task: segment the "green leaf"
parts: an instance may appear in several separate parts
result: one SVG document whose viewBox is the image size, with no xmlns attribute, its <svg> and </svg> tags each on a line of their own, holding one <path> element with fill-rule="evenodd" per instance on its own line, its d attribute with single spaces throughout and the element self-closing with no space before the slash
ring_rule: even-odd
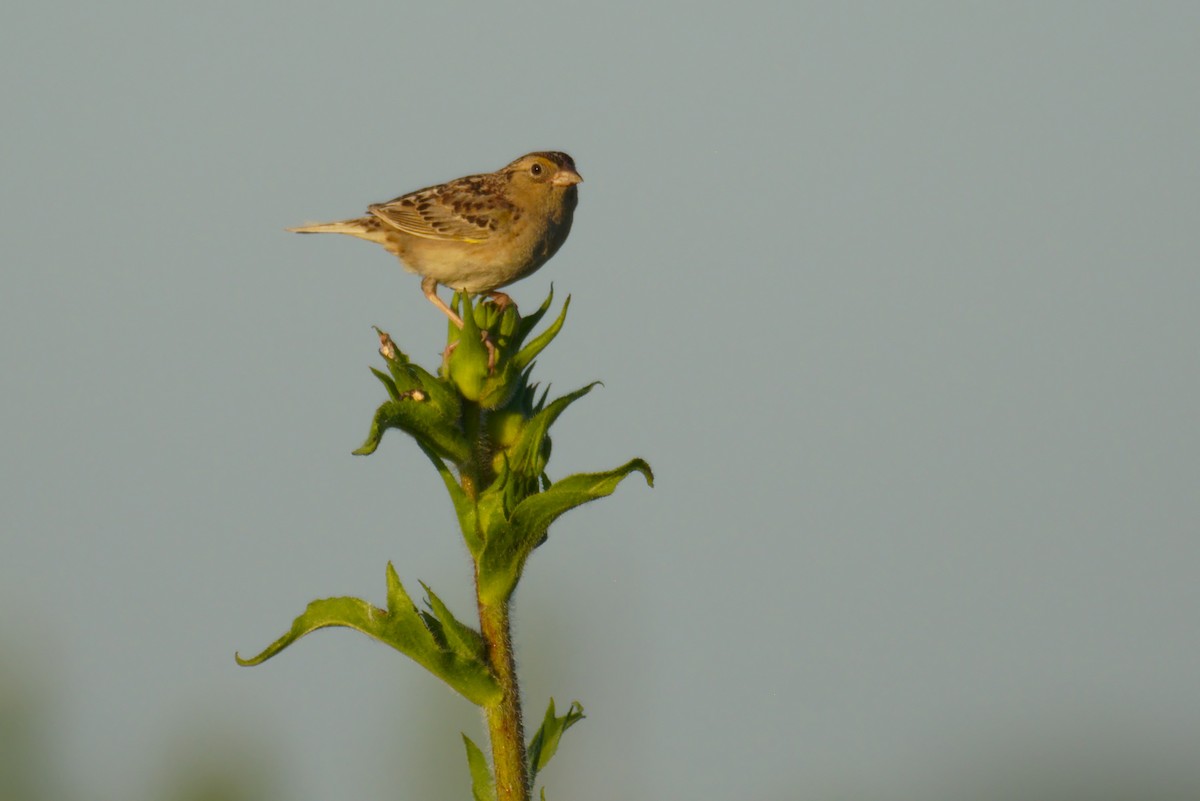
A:
<svg viewBox="0 0 1200 801">
<path fill-rule="evenodd" d="M 431 396 L 414 394 L 385 402 L 377 409 L 367 439 L 361 447 L 354 451 L 354 455 L 368 455 L 376 450 L 384 432 L 389 429 L 398 428 L 413 436 L 421 445 L 458 464 L 468 460 L 471 453 L 471 445 L 457 424 L 457 410 L 452 414 L 439 405 L 431 402 Z"/>
<path fill-rule="evenodd" d="M 469 639 L 470 635 L 462 631 L 463 626 L 445 610 L 445 617 L 438 614 L 441 630 L 436 632 L 429 626 L 404 589 L 390 562 L 387 568 L 387 610 L 380 609 L 360 599 L 347 597 L 314 600 L 294 622 L 290 630 L 259 654 L 249 659 L 236 658 L 239 664 L 246 666 L 261 664 L 306 634 L 321 628 L 333 626 L 355 629 L 404 653 L 475 704 L 485 706 L 496 702 L 502 693 L 483 657 L 461 651 L 452 641 Z"/>
<path fill-rule="evenodd" d="M 373 367 L 369 369 L 385 387 L 385 388 L 393 400 L 400 400 L 400 393 L 393 378 L 379 370 Z"/>
<path fill-rule="evenodd" d="M 396 398 L 411 390 L 421 390 L 429 395 L 431 402 L 450 411 L 450 416 L 458 416 L 452 411 L 458 402 L 457 397 L 448 385 L 418 365 L 411 362 L 405 354 L 397 349 L 387 334 L 377 327 L 374 327 L 380 338 L 382 343 L 386 341 L 388 348 L 381 345 L 380 354 L 384 359 L 392 378 L 391 386 L 397 391 L 391 394 Z M 372 372 L 383 381 L 381 374 L 372 368 Z"/>
<path fill-rule="evenodd" d="M 533 330 L 549 309 L 552 304 L 554 293 L 553 283 L 551 283 L 549 293 L 547 297 L 536 311 L 531 314 L 525 316 L 520 320 L 516 340 L 517 343 L 522 343 L 528 335 Z"/>
<path fill-rule="evenodd" d="M 447 645 L 456 653 L 466 658 L 484 661 L 486 657 L 485 645 L 481 635 L 474 629 L 455 618 L 438 596 L 422 581 L 421 583 L 427 594 L 427 603 L 440 624 Z"/>
<path fill-rule="evenodd" d="M 461 317 L 464 323 L 461 331 L 451 334 L 451 341 L 458 341 L 445 364 L 447 376 L 464 398 L 472 402 L 478 402 L 482 396 L 489 373 L 488 366 L 488 352 L 475 316 L 475 310 L 468 295 L 462 294 L 461 299 Z"/>
<path fill-rule="evenodd" d="M 474 801 L 496 801 L 496 795 L 493 780 L 485 756 L 475 743 L 463 733 L 462 737 L 466 748 L 469 767 L 472 779 L 472 792 Z"/>
<path fill-rule="evenodd" d="M 643 474 L 649 486 L 653 487 L 653 476 L 650 466 L 643 459 L 635 458 L 624 465 L 606 472 L 575 474 L 552 484 L 549 488 L 522 501 L 515 509 L 507 525 L 500 526 L 486 543 L 479 563 L 478 584 L 480 595 L 495 603 L 507 598 L 515 587 L 529 554 L 545 540 L 549 526 L 561 515 L 573 508 L 611 494 L 624 478 L 635 471 Z"/>
<path fill-rule="evenodd" d="M 648 463 L 638 457 L 621 466 L 606 472 L 575 474 L 561 479 L 542 492 L 526 499 L 513 511 L 512 522 L 514 528 L 532 532 L 545 531 L 553 521 L 570 509 L 611 494 L 625 477 L 636 471 L 642 473 L 649 486 L 653 488 L 653 474 Z"/>
<path fill-rule="evenodd" d="M 442 412 L 447 418 L 456 419 L 459 413 L 460 400 L 453 388 L 446 382 L 433 375 L 420 366 L 409 361 L 388 360 L 388 368 L 400 393 L 413 390 L 420 390 L 428 395 L 427 401 Z"/>
<path fill-rule="evenodd" d="M 536 413 L 526 424 L 521 434 L 521 438 L 512 450 L 511 465 L 512 470 L 526 476 L 535 477 L 544 471 L 544 464 L 540 464 L 544 442 L 549 428 L 571 403 L 587 394 L 601 382 L 596 381 L 573 392 L 558 398 L 547 406 Z"/>
<path fill-rule="evenodd" d="M 480 528 L 484 538 L 483 542 L 485 549 L 499 528 L 507 524 L 507 516 L 503 504 L 503 494 L 499 491 L 492 491 L 489 487 L 489 491 L 484 492 L 479 498 L 475 506 Z"/>
<path fill-rule="evenodd" d="M 584 717 L 582 704 L 574 700 L 565 716 L 556 717 L 554 701 L 551 697 L 543 722 L 529 744 L 527 755 L 529 763 L 530 785 L 534 783 L 537 775 L 549 762 L 556 752 L 562 733 Z"/>
<path fill-rule="evenodd" d="M 460 528 L 469 550 L 474 557 L 482 551 L 483 542 L 479 529 L 475 504 L 469 498 L 452 472 L 438 455 L 424 445 L 419 443 L 423 451 L 434 465 L 442 479 L 450 496 L 460 524 Z"/>
<path fill-rule="evenodd" d="M 570 303 L 570 296 L 568 296 L 558 317 L 553 324 L 518 352 L 513 358 L 513 364 L 518 372 L 522 371 L 534 358 L 552 342 L 563 326 Z M 533 316 L 535 324 L 545 310 L 541 310 Z M 544 305 L 549 306 L 550 299 L 549 297 Z"/>
</svg>

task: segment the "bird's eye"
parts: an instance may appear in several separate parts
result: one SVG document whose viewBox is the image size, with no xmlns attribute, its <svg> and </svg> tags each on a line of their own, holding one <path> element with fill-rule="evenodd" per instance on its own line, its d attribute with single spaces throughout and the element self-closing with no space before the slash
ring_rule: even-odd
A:
<svg viewBox="0 0 1200 801">
<path fill-rule="evenodd" d="M 540 176 L 543 172 L 543 166 L 539 163 L 535 163 L 530 167 L 530 171 L 531 175 L 535 177 Z"/>
</svg>

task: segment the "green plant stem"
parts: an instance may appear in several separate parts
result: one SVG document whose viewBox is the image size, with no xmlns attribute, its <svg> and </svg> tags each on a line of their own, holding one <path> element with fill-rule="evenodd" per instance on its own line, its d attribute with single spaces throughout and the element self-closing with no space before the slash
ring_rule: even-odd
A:
<svg viewBox="0 0 1200 801">
<path fill-rule="evenodd" d="M 483 451 L 485 444 L 482 434 L 483 413 L 478 404 L 464 400 L 462 408 L 462 425 L 464 433 L 468 440 L 474 443 L 472 450 L 472 458 L 470 462 L 460 465 L 462 485 L 472 499 L 476 499 L 478 491 L 484 483 L 483 471 L 484 455 Z"/>
<path fill-rule="evenodd" d="M 498 704 L 485 707 L 485 711 L 492 749 L 495 784 L 498 801 L 529 801 L 529 786 L 520 699 L 512 643 L 508 600 L 490 606 L 480 598 L 479 609 L 482 636 L 486 643 L 491 668 L 501 687 L 502 695 Z"/>
</svg>

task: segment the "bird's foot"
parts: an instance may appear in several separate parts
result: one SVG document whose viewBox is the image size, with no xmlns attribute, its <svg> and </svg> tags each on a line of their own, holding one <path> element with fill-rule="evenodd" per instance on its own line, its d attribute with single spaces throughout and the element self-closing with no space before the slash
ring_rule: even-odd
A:
<svg viewBox="0 0 1200 801">
<path fill-rule="evenodd" d="M 515 307 L 515 303 L 508 294 L 498 291 L 492 291 L 487 294 L 490 300 L 494 303 L 498 310 L 502 312 L 510 306 Z"/>
</svg>

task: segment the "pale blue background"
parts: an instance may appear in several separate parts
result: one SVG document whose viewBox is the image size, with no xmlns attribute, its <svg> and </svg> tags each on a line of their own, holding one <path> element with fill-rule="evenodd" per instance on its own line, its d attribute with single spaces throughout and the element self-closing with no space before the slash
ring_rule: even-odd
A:
<svg viewBox="0 0 1200 801">
<path fill-rule="evenodd" d="M 422 578 L 465 616 L 470 572 L 439 482 L 412 443 L 392 435 L 373 458 L 351 457 L 383 392 L 366 368 L 376 363 L 373 323 L 428 365 L 435 363 L 445 324 L 387 253 L 351 239 L 288 236 L 284 226 L 357 214 L 369 203 L 548 148 L 570 151 L 586 180 L 571 240 L 544 270 L 511 290 L 530 309 L 550 287 L 574 297 L 566 330 L 536 369 L 558 392 L 605 380 L 558 424 L 552 474 L 610 467 L 641 454 L 656 467 L 656 489 L 629 480 L 613 498 L 564 518 L 532 561 L 518 597 L 518 637 L 529 713 L 578 697 L 588 712 L 545 775 L 550 799 L 843 799 L 1044 797 L 1127 783 L 1139 797 L 1200 797 L 1200 544 L 1200 426 L 1197 418 L 1200 279 L 1200 6 L 1194 3 L 647 4 L 166 3 L 10 3 L 0 24 L 1 268 L 0 282 L 0 648 L 10 745 L 9 786 L 28 780 L 54 800 L 184 798 L 189 776 L 228 774 L 233 798 L 450 800 L 468 796 L 459 730 L 482 736 L 474 709 L 397 654 L 350 632 L 321 632 L 259 669 L 236 668 L 232 651 L 253 652 L 275 638 L 312 597 L 353 593 L 382 603 L 387 559 L 413 587 Z"/>
</svg>

